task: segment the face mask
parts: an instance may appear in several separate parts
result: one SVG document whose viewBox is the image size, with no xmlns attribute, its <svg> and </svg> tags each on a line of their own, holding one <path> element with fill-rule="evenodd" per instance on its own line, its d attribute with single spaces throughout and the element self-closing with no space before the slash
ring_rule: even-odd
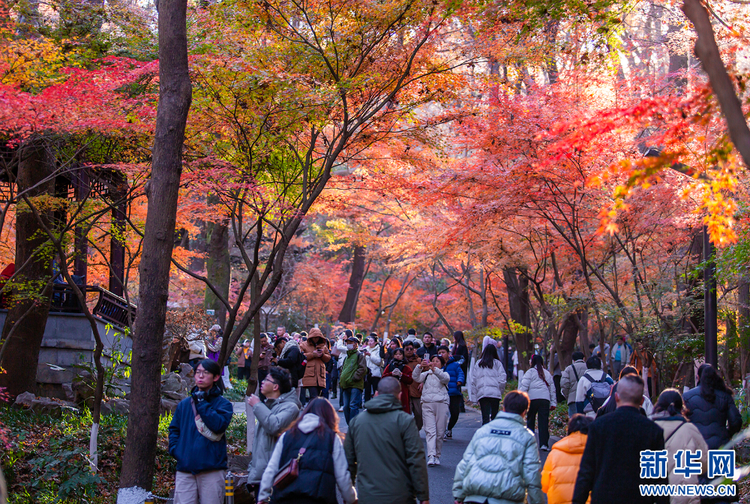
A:
<svg viewBox="0 0 750 504">
<path fill-rule="evenodd" d="M 353 350 L 355 349 L 355 345 L 351 344 L 347 344 L 347 349 L 349 350 Z"/>
</svg>

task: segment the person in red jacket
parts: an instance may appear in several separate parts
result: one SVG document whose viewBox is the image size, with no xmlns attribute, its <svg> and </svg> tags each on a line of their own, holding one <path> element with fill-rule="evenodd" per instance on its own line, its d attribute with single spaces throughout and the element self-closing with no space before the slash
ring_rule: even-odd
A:
<svg viewBox="0 0 750 504">
<path fill-rule="evenodd" d="M 410 407 L 409 390 L 409 385 L 413 383 L 412 370 L 408 365 L 404 357 L 404 352 L 403 348 L 394 348 L 392 355 L 393 357 L 386 367 L 383 372 L 383 377 L 392 376 L 400 381 L 401 387 L 401 402 L 403 406 L 403 410 L 407 413 L 411 413 Z"/>
</svg>

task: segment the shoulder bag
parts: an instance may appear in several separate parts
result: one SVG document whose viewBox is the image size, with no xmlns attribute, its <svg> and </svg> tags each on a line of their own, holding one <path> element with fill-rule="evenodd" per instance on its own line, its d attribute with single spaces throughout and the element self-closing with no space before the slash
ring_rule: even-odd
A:
<svg viewBox="0 0 750 504">
<path fill-rule="evenodd" d="M 312 439 L 313 435 L 312 433 L 307 436 L 307 439 L 299 451 L 297 457 L 292 459 L 279 469 L 273 481 L 273 487 L 279 490 L 283 490 L 296 480 L 299 474 L 299 463 L 306 450 L 306 448 Z"/>
</svg>

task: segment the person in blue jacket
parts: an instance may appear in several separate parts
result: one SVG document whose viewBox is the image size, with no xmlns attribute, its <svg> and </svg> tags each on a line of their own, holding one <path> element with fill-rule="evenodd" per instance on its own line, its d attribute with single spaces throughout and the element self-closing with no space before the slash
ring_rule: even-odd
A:
<svg viewBox="0 0 750 504">
<path fill-rule="evenodd" d="M 463 362 L 463 358 L 455 359 L 450 355 L 450 349 L 446 346 L 440 346 L 438 349 L 438 355 L 442 357 L 446 363 L 443 369 L 449 374 L 450 380 L 448 387 L 450 417 L 447 430 L 444 437 L 448 439 L 452 438 L 452 429 L 456 424 L 458 420 L 460 409 L 463 399 L 461 388 L 465 383 L 465 376 L 461 366 Z"/>
<path fill-rule="evenodd" d="M 224 478 L 228 460 L 225 432 L 231 421 L 233 410 L 232 404 L 222 396 L 221 379 L 221 368 L 214 360 L 204 359 L 196 366 L 195 377 L 196 385 L 191 392 L 191 396 L 179 402 L 169 428 L 169 452 L 177 461 L 174 500 L 174 504 L 222 504 L 224 500 Z"/>
</svg>

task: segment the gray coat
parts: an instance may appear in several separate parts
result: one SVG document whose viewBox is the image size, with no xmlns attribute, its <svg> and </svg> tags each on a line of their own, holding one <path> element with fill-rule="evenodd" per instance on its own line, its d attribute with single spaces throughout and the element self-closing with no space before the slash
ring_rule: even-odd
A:
<svg viewBox="0 0 750 504">
<path fill-rule="evenodd" d="M 296 389 L 292 389 L 289 393 L 283 394 L 277 399 L 269 399 L 264 403 L 259 403 L 254 406 L 253 411 L 258 422 L 256 428 L 252 451 L 252 458 L 248 470 L 248 483 L 255 484 L 260 484 L 265 469 L 272 454 L 278 439 L 282 432 L 298 417 L 301 406 L 296 394 Z"/>
<path fill-rule="evenodd" d="M 578 383 L 581 377 L 583 377 L 587 370 L 586 364 L 582 359 L 575 361 L 564 370 L 561 377 L 560 387 L 562 395 L 566 397 L 567 403 L 570 405 L 575 403 Z"/>
<path fill-rule="evenodd" d="M 482 502 L 486 500 L 491 504 L 523 503 L 526 498 L 529 504 L 541 504 L 544 500 L 541 488 L 541 464 L 536 440 L 533 432 L 526 428 L 524 419 L 519 415 L 500 411 L 494 420 L 477 430 L 456 469 L 453 486 L 453 498 L 460 501 Z"/>
</svg>

